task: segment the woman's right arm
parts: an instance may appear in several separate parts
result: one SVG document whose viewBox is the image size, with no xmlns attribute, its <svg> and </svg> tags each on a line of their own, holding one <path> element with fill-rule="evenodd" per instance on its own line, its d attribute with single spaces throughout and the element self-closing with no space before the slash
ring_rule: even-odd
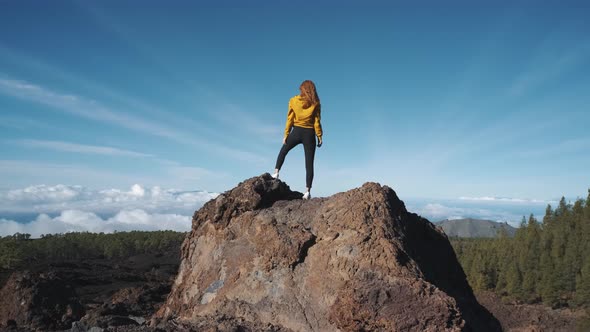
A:
<svg viewBox="0 0 590 332">
<path fill-rule="evenodd" d="M 293 110 L 292 105 L 293 98 L 292 97 L 289 101 L 288 111 L 284 135 L 283 144 L 286 144 L 286 140 L 294 124 L 295 114 Z"/>
<path fill-rule="evenodd" d="M 290 106 L 289 108 L 285 129 L 283 143 L 284 144 L 286 143 L 286 139 L 290 132 L 292 127 L 293 127 L 294 123 L 295 114 L 292 108 Z"/>
</svg>

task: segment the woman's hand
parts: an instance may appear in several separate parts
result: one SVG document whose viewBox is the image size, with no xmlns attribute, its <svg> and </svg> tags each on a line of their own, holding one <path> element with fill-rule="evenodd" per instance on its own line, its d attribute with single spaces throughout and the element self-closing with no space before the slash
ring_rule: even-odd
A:
<svg viewBox="0 0 590 332">
<path fill-rule="evenodd" d="M 317 146 L 318 148 L 322 146 L 323 142 L 322 137 L 318 137 L 318 141 Z"/>
<path fill-rule="evenodd" d="M 283 145 L 287 145 L 286 144 L 287 137 L 284 137 L 283 141 Z"/>
</svg>

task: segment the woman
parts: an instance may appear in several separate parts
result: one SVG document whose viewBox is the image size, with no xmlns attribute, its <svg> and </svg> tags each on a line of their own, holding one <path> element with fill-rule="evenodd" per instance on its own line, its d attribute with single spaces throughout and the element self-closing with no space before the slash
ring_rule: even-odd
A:
<svg viewBox="0 0 590 332">
<path fill-rule="evenodd" d="M 306 171 L 306 184 L 307 190 L 302 199 L 311 199 L 310 192 L 314 174 L 313 166 L 315 153 L 316 141 L 315 137 L 318 137 L 317 147 L 321 147 L 322 141 L 321 110 L 320 100 L 317 93 L 314 83 L 309 80 L 305 80 L 300 86 L 300 94 L 291 98 L 289 102 L 289 108 L 282 147 L 277 158 L 275 171 L 272 177 L 278 179 L 280 170 L 289 151 L 302 142 L 304 147 Z"/>
</svg>

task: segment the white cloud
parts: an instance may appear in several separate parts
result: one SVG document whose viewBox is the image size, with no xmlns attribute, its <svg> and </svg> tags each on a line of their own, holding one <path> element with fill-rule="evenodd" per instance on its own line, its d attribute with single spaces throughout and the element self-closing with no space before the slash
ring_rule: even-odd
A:
<svg viewBox="0 0 590 332">
<path fill-rule="evenodd" d="M 15 233 L 27 233 L 34 237 L 39 237 L 43 234 L 48 234 L 72 232 L 100 232 L 111 233 L 115 231 L 125 231 L 140 230 L 149 231 L 162 230 L 189 231 L 191 227 L 191 217 L 186 215 L 172 214 L 163 214 L 155 213 L 151 214 L 141 209 L 133 209 L 131 210 L 123 210 L 111 217 L 104 219 L 94 213 L 77 210 L 66 210 L 56 217 L 52 218 L 46 214 L 42 214 L 32 221 L 25 223 L 20 223 L 12 220 L 0 219 L 0 236 L 11 235 Z"/>
<path fill-rule="evenodd" d="M 3 194 L 0 194 L 0 196 L 4 201 L 25 202 L 35 203 L 40 202 L 60 202 L 72 200 L 79 196 L 80 192 L 84 189 L 80 186 L 70 186 L 60 185 L 52 186 L 41 185 L 37 186 L 33 186 L 21 189 L 7 191 Z"/>
<path fill-rule="evenodd" d="M 463 216 L 450 216 L 447 218 L 445 219 L 452 220 L 464 219 L 464 217 Z"/>
<path fill-rule="evenodd" d="M 441 219 L 449 219 L 453 217 L 456 219 L 460 219 L 465 212 L 466 212 L 464 208 L 450 207 L 443 205 L 439 203 L 430 203 L 416 209 L 416 213 L 433 218 L 436 220 Z"/>
<path fill-rule="evenodd" d="M 128 190 L 113 189 L 99 190 L 92 190 L 82 186 L 57 185 L 53 186 L 41 185 L 31 186 L 21 189 L 8 190 L 0 193 L 0 218 L 5 213 L 21 214 L 28 213 L 58 213 L 65 210 L 77 210 L 103 214 L 114 214 L 122 210 L 139 209 L 152 213 L 178 213 L 190 215 L 197 209 L 201 207 L 204 203 L 217 196 L 217 194 L 203 191 L 180 191 L 172 189 L 163 189 L 157 186 L 146 189 L 137 183 Z"/>
<path fill-rule="evenodd" d="M 153 157 L 153 155 L 132 151 L 105 146 L 86 145 L 68 142 L 60 141 L 25 139 L 20 140 L 15 140 L 14 142 L 19 145 L 32 148 L 43 148 L 57 151 L 77 153 L 93 154 L 115 156 L 140 157 Z"/>
<path fill-rule="evenodd" d="M 532 62 L 528 69 L 515 79 L 509 90 L 512 95 L 520 96 L 531 90 L 533 90 L 542 85 L 574 69 L 586 60 L 590 51 L 590 43 L 582 43 L 564 50 L 562 47 L 557 47 L 554 45 L 550 45 L 551 40 L 548 41 L 545 49 L 537 50 L 536 54 L 540 54 Z"/>
<path fill-rule="evenodd" d="M 426 200 L 410 201 L 407 205 L 408 210 L 416 213 L 434 222 L 446 219 L 453 219 L 472 218 L 490 220 L 500 222 L 507 222 L 514 227 L 518 227 L 523 216 L 527 216 L 532 213 L 540 220 L 544 214 L 544 205 L 528 202 L 519 202 L 518 204 L 508 201 L 494 201 L 490 202 L 485 200 L 475 200 L 471 201 L 457 200 L 430 201 Z"/>
<path fill-rule="evenodd" d="M 501 197 L 487 196 L 480 197 L 459 197 L 459 200 L 468 201 L 476 201 L 491 202 L 514 203 L 537 204 L 543 204 L 554 203 L 557 201 L 549 201 L 536 199 L 518 198 Z"/>
<path fill-rule="evenodd" d="M 169 139 L 179 143 L 194 146 L 228 158 L 262 164 L 267 162 L 267 158 L 258 154 L 223 145 L 204 137 L 195 138 L 191 133 L 179 131 L 175 126 L 167 126 L 156 121 L 152 121 L 113 109 L 103 105 L 97 101 L 80 96 L 61 93 L 32 83 L 12 79 L 0 78 L 0 93 L 49 106 L 62 112 L 87 119 L 121 127 L 148 135 Z"/>
<path fill-rule="evenodd" d="M 0 189 L 0 196 L 3 189 L 28 187 L 33 184 L 46 183 L 54 184 L 58 183 L 77 184 L 97 188 L 103 188 L 111 186 L 118 187 L 129 187 L 135 183 L 145 184 L 149 187 L 162 184 L 168 188 L 204 188 L 222 191 L 235 185 L 234 180 L 235 175 L 221 170 L 214 171 L 194 166 L 186 166 L 174 161 L 154 157 L 147 160 L 149 167 L 139 167 L 147 163 L 138 163 L 134 169 L 113 170 L 95 165 L 86 165 L 66 163 L 59 163 L 29 160 L 0 160 Z"/>
<path fill-rule="evenodd" d="M 22 81 L 0 78 L 0 92 L 19 98 L 50 106 L 67 113 L 89 119 L 103 122 L 138 131 L 158 136 L 170 138 L 176 136 L 175 130 L 148 121 L 119 112 L 113 111 L 101 105 L 96 101 L 73 95 L 58 93 L 37 85 Z"/>
<path fill-rule="evenodd" d="M 15 186 L 25 186 L 34 183 L 44 183 L 50 181 L 54 183 L 80 183 L 98 185 L 104 185 L 105 180 L 111 183 L 122 183 L 126 185 L 130 185 L 134 182 L 149 182 L 149 179 L 142 176 L 136 172 L 132 175 L 110 171 L 103 168 L 96 168 L 88 166 L 64 163 L 42 162 L 31 160 L 0 160 L 0 177 L 4 180 L 1 185 L 14 187 Z"/>
<path fill-rule="evenodd" d="M 220 181 L 229 177 L 228 173 L 220 171 L 213 172 L 204 168 L 191 166 L 185 166 L 175 161 L 161 158 L 151 154 L 144 153 L 111 147 L 103 146 L 86 145 L 62 141 L 39 140 L 31 139 L 22 139 L 18 140 L 6 140 L 5 142 L 27 147 L 47 149 L 72 153 L 105 155 L 115 157 L 119 156 L 141 158 L 147 158 L 163 166 L 162 170 L 166 179 L 174 179 L 178 182 L 191 182 L 205 180 Z M 69 165 L 43 164 L 43 163 L 23 161 L 8 161 L 0 160 L 0 175 L 5 172 L 15 174 L 20 173 L 18 177 L 25 178 L 32 177 L 21 173 L 45 174 L 45 178 L 55 181 L 55 176 L 52 176 L 52 171 L 59 173 L 64 173 L 64 169 L 69 169 L 66 173 L 67 178 L 77 170 L 83 173 L 96 173 L 98 170 L 93 170 L 83 166 Z M 137 172 L 131 177 L 136 180 Z"/>
<path fill-rule="evenodd" d="M 147 188 L 135 183 L 129 190 L 112 189 L 94 190 L 81 186 L 58 185 L 54 186 L 39 185 L 18 189 L 8 190 L 0 192 L 0 235 L 10 235 L 17 232 L 30 234 L 35 237 L 45 234 L 71 232 L 106 232 L 138 230 L 166 230 L 189 231 L 191 223 L 191 215 L 206 202 L 219 194 L 200 191 L 180 191 L 172 189 L 164 189 L 158 186 Z"/>
</svg>

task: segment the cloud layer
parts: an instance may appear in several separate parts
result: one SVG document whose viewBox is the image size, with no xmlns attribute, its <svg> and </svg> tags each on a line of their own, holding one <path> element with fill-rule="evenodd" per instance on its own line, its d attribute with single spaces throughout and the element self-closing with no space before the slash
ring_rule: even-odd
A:
<svg viewBox="0 0 590 332">
<path fill-rule="evenodd" d="M 132 210 L 123 210 L 109 218 L 103 218 L 94 213 L 78 210 L 65 210 L 59 215 L 53 218 L 46 214 L 40 214 L 35 220 L 25 223 L 20 223 L 12 220 L 0 219 L 0 235 L 11 235 L 15 233 L 27 233 L 34 237 L 39 237 L 43 234 L 47 234 L 73 232 L 101 232 L 110 233 L 116 231 L 122 231 L 143 230 L 147 231 L 164 230 L 186 231 L 190 230 L 191 224 L 191 216 L 175 214 L 163 214 L 155 213 L 151 214 L 141 209 L 134 209 Z"/>
<path fill-rule="evenodd" d="M 191 224 L 191 215 L 206 202 L 219 194 L 202 191 L 182 191 L 155 186 L 150 188 L 136 184 L 125 190 L 117 189 L 94 190 L 81 186 L 59 185 L 52 186 L 39 185 L 18 189 L 0 191 L 0 236 L 9 235 L 17 232 L 30 234 L 36 238 L 42 234 L 71 232 L 76 231 L 105 232 L 139 230 L 164 230 L 189 231 Z M 451 200 L 422 199 L 406 200 L 408 210 L 419 214 L 432 221 L 470 217 L 505 222 L 517 227 L 522 217 L 533 213 L 538 219 L 542 219 L 547 201 L 510 198 L 499 198 L 491 197 L 463 197 Z"/>
<path fill-rule="evenodd" d="M 554 204 L 558 201 L 551 201 L 535 199 L 521 198 L 498 197 L 490 196 L 483 196 L 481 197 L 460 197 L 459 200 L 468 201 L 477 201 L 496 202 L 521 204 Z"/>
<path fill-rule="evenodd" d="M 99 190 L 94 190 L 81 186 L 59 185 L 52 186 L 42 185 L 31 186 L 21 189 L 17 189 L 0 192 L 0 214 L 5 213 L 54 213 L 66 210 L 79 210 L 93 212 L 101 214 L 113 214 L 124 209 L 142 209 L 151 213 L 158 212 L 167 212 L 186 213 L 190 214 L 207 201 L 217 196 L 217 194 L 203 191 L 180 191 L 172 189 L 166 189 L 156 186 L 146 189 L 137 183 L 128 190 L 113 189 Z"/>
<path fill-rule="evenodd" d="M 507 222 L 513 226 L 518 227 L 523 216 L 526 217 L 533 213 L 539 221 L 543 218 L 546 206 L 549 203 L 553 204 L 553 201 L 548 201 L 514 198 L 477 197 L 475 198 L 462 197 L 458 199 L 434 200 L 415 199 L 406 201 L 408 209 L 434 222 L 446 219 L 455 219 L 470 218 L 483 219 L 501 222 Z"/>
<path fill-rule="evenodd" d="M 135 183 L 129 190 L 110 189 L 104 190 L 92 190 L 82 186 L 58 185 L 54 186 L 40 185 L 0 192 L 0 235 L 10 235 L 17 232 L 30 234 L 34 237 L 49 233 L 58 233 L 78 231 L 105 232 L 139 230 L 164 230 L 189 231 L 192 213 L 206 202 L 216 197 L 218 194 L 201 191 L 179 191 L 172 189 L 163 189 L 159 187 L 145 188 Z"/>
</svg>

